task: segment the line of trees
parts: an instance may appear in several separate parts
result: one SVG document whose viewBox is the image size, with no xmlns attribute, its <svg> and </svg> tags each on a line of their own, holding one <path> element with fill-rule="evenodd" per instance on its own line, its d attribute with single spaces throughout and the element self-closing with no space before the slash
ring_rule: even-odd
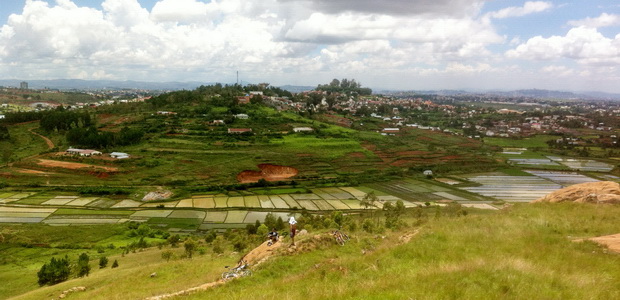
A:
<svg viewBox="0 0 620 300">
<path fill-rule="evenodd" d="M 341 79 L 343 80 L 334 79 L 328 84 L 321 85 L 320 83 L 316 89 L 318 91 L 334 92 L 347 94 L 356 93 L 359 95 L 372 95 L 372 89 L 368 88 L 363 88 L 360 83 L 355 81 L 355 79 L 348 80 L 347 78 Z"/>
<path fill-rule="evenodd" d="M 78 127 L 70 129 L 66 134 L 66 138 L 69 144 L 76 147 L 99 148 L 107 148 L 115 146 L 121 146 L 135 144 L 140 142 L 144 135 L 144 130 L 140 128 L 132 128 L 126 127 L 122 128 L 120 132 L 116 133 L 110 132 L 100 131 L 96 128 L 91 126 L 91 127 L 84 128 Z"/>
<path fill-rule="evenodd" d="M 90 114 L 87 112 L 80 112 L 68 111 L 62 109 L 44 113 L 40 121 L 40 125 L 42 129 L 48 132 L 53 131 L 65 131 L 73 128 L 88 127 L 94 125 L 91 118 Z"/>
</svg>

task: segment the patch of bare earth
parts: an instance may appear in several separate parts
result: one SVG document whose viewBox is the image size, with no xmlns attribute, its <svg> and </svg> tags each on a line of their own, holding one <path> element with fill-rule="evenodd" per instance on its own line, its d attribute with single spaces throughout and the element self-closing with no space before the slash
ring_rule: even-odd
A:
<svg viewBox="0 0 620 300">
<path fill-rule="evenodd" d="M 589 240 L 593 241 L 597 243 L 605 246 L 611 251 L 618 253 L 620 253 L 620 233 L 616 234 L 605 236 L 590 238 Z"/>
<path fill-rule="evenodd" d="M 237 175 L 237 180 L 242 183 L 247 183 L 256 182 L 262 179 L 269 181 L 276 181 L 285 180 L 297 175 L 298 174 L 298 170 L 292 167 L 267 164 L 258 164 L 260 171 L 255 171 L 249 170 L 243 171 Z"/>
<path fill-rule="evenodd" d="M 83 164 L 84 163 L 66 162 L 53 160 L 43 159 L 39 159 L 38 165 L 45 166 L 43 167 L 62 168 L 76 170 L 80 169 L 97 170 L 101 170 L 109 172 L 114 172 L 118 171 L 118 168 L 95 165 Z"/>
<path fill-rule="evenodd" d="M 36 170 L 17 168 L 15 168 L 14 171 L 18 173 L 26 174 L 43 175 L 52 174 L 50 173 Z"/>
</svg>

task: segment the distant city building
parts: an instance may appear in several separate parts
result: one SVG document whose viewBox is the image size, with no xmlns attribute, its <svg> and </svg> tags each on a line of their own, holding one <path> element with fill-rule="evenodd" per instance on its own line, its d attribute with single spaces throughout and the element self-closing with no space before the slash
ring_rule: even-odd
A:
<svg viewBox="0 0 620 300">
<path fill-rule="evenodd" d="M 27 90 L 28 88 L 28 83 L 24 81 L 20 83 L 20 89 Z"/>
</svg>

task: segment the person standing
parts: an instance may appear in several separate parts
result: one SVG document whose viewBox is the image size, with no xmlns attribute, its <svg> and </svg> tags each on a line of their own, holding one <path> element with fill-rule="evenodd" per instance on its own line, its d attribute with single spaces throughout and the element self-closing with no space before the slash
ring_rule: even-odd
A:
<svg viewBox="0 0 620 300">
<path fill-rule="evenodd" d="M 294 217 L 295 216 L 291 216 L 289 219 L 290 234 L 291 240 L 292 238 L 292 244 L 290 245 L 294 246 L 295 245 L 294 238 L 296 234 L 296 226 L 297 222 Z"/>
</svg>

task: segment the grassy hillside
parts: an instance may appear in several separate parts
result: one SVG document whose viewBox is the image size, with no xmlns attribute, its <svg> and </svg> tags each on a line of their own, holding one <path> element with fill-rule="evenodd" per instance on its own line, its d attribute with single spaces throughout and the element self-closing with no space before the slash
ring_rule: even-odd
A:
<svg viewBox="0 0 620 300">
<path fill-rule="evenodd" d="M 254 275 L 183 298 L 194 299 L 469 299 L 620 299 L 620 256 L 590 242 L 575 243 L 572 239 L 620 233 L 620 207 L 571 204 L 520 204 L 498 212 L 469 211 L 466 216 L 456 217 L 447 210 L 427 209 L 422 217 L 407 216 L 408 225 L 398 230 L 372 234 L 359 230 L 351 232 L 352 240 L 343 247 L 335 245 L 327 235 L 321 238 L 322 230 L 313 230 L 298 241 L 299 251 L 278 256 L 254 269 Z M 87 286 L 87 291 L 70 294 L 69 299 L 136 299 L 181 290 L 216 280 L 225 265 L 232 265 L 241 255 L 234 252 L 230 244 L 224 244 L 224 255 L 213 254 L 212 245 L 203 243 L 204 252 L 190 259 L 174 258 L 167 262 L 161 258 L 161 252 L 170 249 L 168 245 L 161 249 L 154 248 L 124 255 L 110 255 L 110 262 L 117 258 L 121 266 L 117 269 L 96 269 L 92 260 L 93 270 L 88 278 L 75 279 L 50 287 L 36 288 L 36 271 L 34 267 L 18 272 L 1 272 L 6 283 L 31 282 L 31 290 L 16 299 L 38 299 L 56 297 L 63 291 L 75 286 Z M 0 297 L 15 296 L 26 290 L 3 290 Z M 47 260 L 48 257 L 24 258 L 21 265 Z M 171 249 L 180 257 L 183 247 Z M 157 271 L 157 278 L 148 276 Z M 405 243 L 403 237 L 412 237 Z M 66 228 L 56 228 L 60 232 Z"/>
</svg>

